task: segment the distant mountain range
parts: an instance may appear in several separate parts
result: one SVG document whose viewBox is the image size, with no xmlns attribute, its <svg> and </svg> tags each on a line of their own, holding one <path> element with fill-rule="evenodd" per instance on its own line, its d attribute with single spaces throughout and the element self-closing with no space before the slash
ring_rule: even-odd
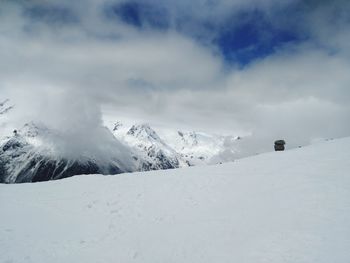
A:
<svg viewBox="0 0 350 263">
<path fill-rule="evenodd" d="M 112 127 L 102 127 L 97 130 L 100 139 L 96 141 L 92 139 L 86 141 L 75 150 L 74 139 L 79 137 L 68 138 L 64 132 L 51 129 L 40 123 L 28 122 L 21 129 L 13 131 L 13 135 L 1 136 L 0 141 L 0 183 L 17 183 L 53 180 L 83 174 L 116 174 L 128 172 L 169 169 L 200 165 L 220 163 L 234 160 L 236 151 L 235 144 L 241 137 L 215 135 L 198 132 L 170 131 L 162 139 L 156 131 L 147 124 L 135 124 L 129 127 L 118 120 Z M 0 113 L 5 114 L 11 110 L 13 106 L 8 106 L 8 100 L 0 104 Z"/>
<path fill-rule="evenodd" d="M 153 128 L 146 124 L 133 125 L 130 127 L 125 126 L 122 122 L 118 121 L 114 125 L 111 130 L 116 138 L 138 151 L 152 157 L 154 153 L 158 153 L 167 157 L 167 160 L 172 160 L 173 167 L 179 167 L 201 165 L 214 164 L 222 162 L 233 161 L 235 158 L 236 150 L 235 145 L 236 141 L 242 139 L 238 136 L 230 136 L 216 135 L 200 132 L 190 131 L 192 132 L 178 131 L 168 131 L 162 139 Z"/>
</svg>

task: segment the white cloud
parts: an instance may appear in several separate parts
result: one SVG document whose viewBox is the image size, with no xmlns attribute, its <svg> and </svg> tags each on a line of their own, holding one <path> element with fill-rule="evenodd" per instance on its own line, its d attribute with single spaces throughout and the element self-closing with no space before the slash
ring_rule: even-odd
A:
<svg viewBox="0 0 350 263">
<path fill-rule="evenodd" d="M 22 111 L 20 120 L 35 118 L 43 120 L 49 125 L 59 127 L 74 127 L 81 131 L 88 130 L 86 126 L 101 125 L 100 106 L 114 112 L 117 120 L 119 116 L 140 119 L 159 124 L 228 133 L 247 132 L 253 133 L 261 141 L 270 141 L 277 137 L 286 138 L 294 145 L 306 143 L 316 137 L 334 137 L 350 135 L 350 125 L 346 120 L 350 113 L 348 103 L 350 98 L 349 83 L 348 33 L 342 23 L 332 34 L 329 24 L 314 32 L 315 37 L 302 44 L 287 46 L 263 60 L 258 60 L 243 69 L 228 66 L 212 46 L 203 46 L 189 36 L 179 34 L 172 29 L 162 32 L 149 29 L 141 31 L 116 21 L 105 21 L 99 12 L 104 7 L 91 0 L 84 10 L 79 4 L 68 2 L 59 3 L 71 6 L 79 16 L 79 23 L 70 26 L 62 25 L 31 24 L 29 29 L 28 18 L 23 17 L 16 5 L 9 5 L 8 10 L 0 14 L 0 97 L 12 97 Z M 257 5 L 257 1 L 220 1 L 215 4 L 215 14 L 246 5 L 253 7 Z M 177 13 L 186 7 L 203 9 L 200 15 L 207 16 L 208 7 L 203 1 L 193 2 L 191 7 L 181 0 L 176 7 Z M 268 13 L 269 7 L 277 5 L 276 1 L 269 1 L 264 7 Z M 315 17 L 309 16 L 315 22 L 320 16 Z M 82 123 L 76 127 L 73 123 Z M 330 53 L 330 48 L 337 50 Z"/>
</svg>

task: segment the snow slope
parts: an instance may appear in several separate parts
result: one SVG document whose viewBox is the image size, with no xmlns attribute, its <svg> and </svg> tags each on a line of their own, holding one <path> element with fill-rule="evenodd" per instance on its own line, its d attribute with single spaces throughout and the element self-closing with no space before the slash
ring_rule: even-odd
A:
<svg viewBox="0 0 350 263">
<path fill-rule="evenodd" d="M 125 174 L 114 176 L 79 176 L 57 181 L 31 184 L 0 185 L 0 262 L 33 262 L 37 263 L 86 262 L 148 262 L 152 263 L 175 262 L 229 262 L 250 263 L 269 262 L 350 263 L 350 137 L 283 152 L 274 152 L 260 155 L 217 166 L 201 166 L 172 170 Z"/>
</svg>

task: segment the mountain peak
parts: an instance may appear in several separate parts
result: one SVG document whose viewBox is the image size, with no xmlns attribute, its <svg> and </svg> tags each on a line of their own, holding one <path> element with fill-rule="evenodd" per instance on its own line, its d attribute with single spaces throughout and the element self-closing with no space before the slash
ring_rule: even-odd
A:
<svg viewBox="0 0 350 263">
<path fill-rule="evenodd" d="M 19 133 L 23 136 L 31 138 L 34 138 L 44 133 L 45 132 L 49 132 L 49 129 L 43 125 L 42 125 L 32 121 L 25 124 L 24 125 L 19 131 Z"/>
<path fill-rule="evenodd" d="M 184 143 L 189 146 L 194 146 L 198 145 L 198 138 L 197 133 L 193 131 L 189 132 L 178 131 L 178 134 L 183 142 Z"/>
<path fill-rule="evenodd" d="M 149 124 L 145 123 L 141 123 L 143 124 L 137 124 L 132 126 L 127 133 L 127 135 L 130 135 L 139 138 L 148 139 L 152 139 L 158 141 L 160 141 L 161 140 L 157 133 L 151 128 Z"/>
</svg>

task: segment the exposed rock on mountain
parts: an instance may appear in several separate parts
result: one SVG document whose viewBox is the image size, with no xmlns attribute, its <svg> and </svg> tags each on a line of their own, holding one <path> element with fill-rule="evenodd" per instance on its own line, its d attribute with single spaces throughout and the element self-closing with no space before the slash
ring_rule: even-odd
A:
<svg viewBox="0 0 350 263">
<path fill-rule="evenodd" d="M 147 124 L 141 124 L 137 125 L 134 125 L 129 129 L 125 135 L 121 137 L 127 144 L 133 148 L 135 152 L 137 152 L 140 157 L 141 155 L 141 160 L 139 164 L 139 169 L 143 171 L 146 170 L 150 170 L 169 169 L 182 167 L 187 165 L 181 159 L 179 154 L 173 149 L 165 143 L 151 127 Z"/>
<path fill-rule="evenodd" d="M 64 178 L 75 175 L 100 173 L 103 174 L 116 174 L 135 170 L 134 166 L 129 163 L 125 163 L 117 156 L 112 155 L 107 158 L 99 158 L 99 156 L 90 155 L 83 152 L 79 155 L 74 156 L 60 152 L 57 146 L 58 141 L 50 140 L 55 136 L 60 136 L 45 127 L 32 123 L 28 123 L 11 137 L 8 137 L 0 147 L 0 183 L 18 183 L 44 181 Z M 49 136 L 50 143 L 46 143 Z M 132 155 L 128 156 L 132 161 Z M 111 135 L 112 141 L 115 140 Z"/>
</svg>

